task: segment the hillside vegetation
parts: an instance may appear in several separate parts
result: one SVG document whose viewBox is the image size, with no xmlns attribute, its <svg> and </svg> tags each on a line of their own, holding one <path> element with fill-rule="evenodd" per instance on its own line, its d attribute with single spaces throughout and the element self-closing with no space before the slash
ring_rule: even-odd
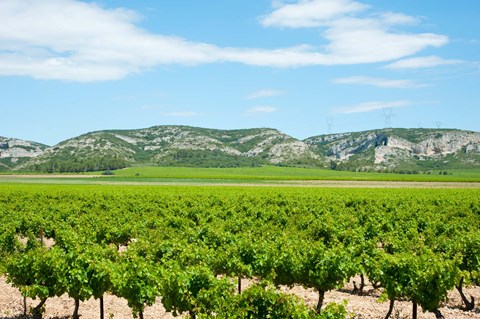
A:
<svg viewBox="0 0 480 319">
<path fill-rule="evenodd" d="M 0 138 L 0 171 L 79 172 L 111 170 L 138 165 L 158 166 L 209 167 L 253 167 L 266 165 L 325 168 L 337 170 L 418 173 L 432 170 L 478 168 L 480 157 L 480 132 L 443 129 L 384 129 L 360 132 L 320 135 L 301 140 L 296 139 L 275 129 L 264 128 L 237 130 L 220 130 L 181 126 L 156 126 L 149 128 L 134 130 L 110 130 L 93 132 L 69 139 L 51 147 L 37 143 L 5 138 Z"/>
<path fill-rule="evenodd" d="M 43 153 L 48 147 L 48 146 L 40 143 L 32 142 L 14 138 L 6 138 L 0 136 L 0 171 L 7 171 L 13 169 L 20 166 L 31 159 L 36 157 Z"/>
</svg>

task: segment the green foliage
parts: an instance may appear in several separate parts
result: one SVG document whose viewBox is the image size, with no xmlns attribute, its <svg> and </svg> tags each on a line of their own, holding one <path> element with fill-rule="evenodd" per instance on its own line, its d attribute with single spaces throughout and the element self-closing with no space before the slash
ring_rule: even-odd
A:
<svg viewBox="0 0 480 319">
<path fill-rule="evenodd" d="M 115 258 L 115 254 L 110 247 L 106 247 L 95 244 L 91 244 L 86 247 L 81 245 L 71 248 L 65 252 L 64 259 L 66 263 L 66 267 L 65 272 L 62 277 L 66 292 L 73 298 L 81 301 L 85 301 L 92 297 L 96 299 L 100 298 L 108 291 L 112 289 L 112 284 L 110 279 L 111 273 L 111 267 Z"/>
<path fill-rule="evenodd" d="M 260 283 L 251 286 L 240 294 L 236 295 L 229 299 L 219 310 L 216 315 L 205 315 L 199 316 L 199 318 L 236 319 L 246 319 L 250 318 L 263 319 L 271 318 L 272 319 L 282 319 L 286 318 L 297 319 L 343 319 L 347 317 L 347 312 L 343 306 L 338 304 L 329 304 L 321 315 L 316 314 L 303 303 L 299 298 L 292 295 L 277 292 L 274 288 L 264 283 Z"/>
<path fill-rule="evenodd" d="M 461 274 L 465 279 L 467 283 L 476 284 L 480 283 L 480 235 L 476 233 L 462 235 L 455 241 L 456 245 L 453 247 L 449 247 L 450 249 L 449 253 L 455 257 L 456 254 L 460 255 L 460 260 L 459 267 Z"/>
<path fill-rule="evenodd" d="M 29 161 L 29 158 L 20 158 L 13 160 L 12 159 L 7 157 L 8 158 L 0 158 L 0 172 L 8 172 L 15 168 L 16 167 L 21 165 L 24 164 Z"/>
<path fill-rule="evenodd" d="M 160 289 L 158 277 L 158 268 L 153 264 L 138 255 L 131 255 L 127 252 L 126 254 L 121 256 L 116 262 L 111 265 L 111 271 L 112 291 L 115 295 L 126 299 L 135 317 L 144 310 L 145 306 L 152 306 L 159 294 Z"/>
<path fill-rule="evenodd" d="M 77 172 L 75 173 L 83 172 L 87 172 L 107 170 L 108 171 L 125 168 L 128 164 L 124 159 L 113 156 L 102 156 L 80 157 L 73 158 L 67 155 L 66 157 L 60 156 L 53 158 L 41 163 L 32 165 L 29 169 L 39 172 L 54 173 Z"/>
<path fill-rule="evenodd" d="M 326 247 L 321 243 L 312 244 L 309 248 L 306 247 L 302 250 L 307 251 L 301 262 L 302 267 L 300 271 L 298 283 L 302 284 L 306 287 L 311 287 L 324 292 L 334 289 L 350 279 L 355 273 L 356 269 L 352 254 L 349 250 L 341 246 Z"/>
<path fill-rule="evenodd" d="M 233 295 L 233 286 L 226 280 L 217 279 L 208 267 L 200 266 L 193 266 L 183 269 L 177 264 L 170 263 L 163 270 L 161 275 L 162 281 L 161 287 L 162 303 L 167 311 L 172 311 L 175 316 L 186 312 L 192 316 L 199 314 L 204 314 L 209 315 L 229 298 Z"/>
<path fill-rule="evenodd" d="M 168 152 L 166 156 L 162 156 L 155 164 L 162 166 L 199 167 L 203 167 L 207 168 L 212 167 L 220 168 L 227 167 L 252 167 L 259 166 L 263 164 L 267 164 L 266 160 L 253 157 L 248 157 L 236 155 L 232 155 L 218 150 L 201 150 L 184 149 L 180 150 L 172 150 Z"/>
<path fill-rule="evenodd" d="M 448 291 L 454 288 L 455 283 L 458 278 L 458 268 L 454 261 L 448 260 L 443 260 L 427 249 L 417 256 L 410 253 L 404 253 L 393 255 L 385 255 L 381 263 L 380 270 L 382 274 L 380 281 L 385 290 L 384 292 L 390 300 L 406 298 L 422 306 L 424 310 L 433 312 L 439 308 L 440 303 L 446 299 Z"/>
<path fill-rule="evenodd" d="M 316 314 L 295 298 L 278 293 L 273 287 L 299 285 L 315 288 L 320 294 L 340 286 L 356 274 L 366 274 L 369 280 L 383 286 L 385 298 L 411 300 L 429 311 L 435 311 L 448 292 L 464 276 L 466 283 L 477 283 L 479 274 L 480 220 L 479 189 L 432 189 L 428 191 L 413 189 L 354 189 L 174 187 L 140 187 L 98 186 L 0 185 L 0 269 L 7 279 L 26 296 L 44 299 L 66 293 L 76 299 L 98 298 L 107 292 L 126 299 L 135 315 L 143 313 L 144 308 L 160 299 L 167 310 L 180 314 L 208 318 L 227 316 L 231 318 L 257 317 L 288 318 L 344 318 L 346 314 L 343 307 L 336 305 L 323 307 L 321 314 Z M 237 278 L 258 278 L 262 283 L 235 295 L 234 290 Z"/>
<path fill-rule="evenodd" d="M 26 251 L 13 254 L 7 258 L 5 268 L 5 274 L 8 282 L 15 287 L 19 288 L 23 295 L 33 299 L 37 298 L 44 299 L 51 297 L 62 295 L 65 291 L 63 283 L 64 265 L 61 251 L 58 249 L 47 249 L 44 247 L 37 247 Z"/>
</svg>

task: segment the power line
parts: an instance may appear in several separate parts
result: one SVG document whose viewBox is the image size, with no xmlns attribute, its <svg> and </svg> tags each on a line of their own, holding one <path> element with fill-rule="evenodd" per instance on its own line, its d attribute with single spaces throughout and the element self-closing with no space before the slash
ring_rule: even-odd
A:
<svg viewBox="0 0 480 319">
<path fill-rule="evenodd" d="M 381 117 L 383 117 L 385 122 L 384 123 L 384 127 L 387 128 L 391 128 L 391 120 L 393 116 L 394 118 L 393 109 L 391 108 L 383 108 L 382 111 Z"/>
<path fill-rule="evenodd" d="M 333 123 L 333 119 L 329 117 L 329 118 L 326 119 L 327 125 L 327 130 L 328 134 L 332 134 Z"/>
</svg>

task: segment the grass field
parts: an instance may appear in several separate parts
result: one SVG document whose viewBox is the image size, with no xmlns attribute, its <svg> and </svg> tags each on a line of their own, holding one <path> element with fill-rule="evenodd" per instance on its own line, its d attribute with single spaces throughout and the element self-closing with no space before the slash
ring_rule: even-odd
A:
<svg viewBox="0 0 480 319">
<path fill-rule="evenodd" d="M 200 179 L 209 180 L 213 179 L 224 180 L 235 180 L 254 181 L 269 180 L 273 181 L 280 180 L 341 180 L 364 181 L 409 181 L 470 182 L 480 182 L 480 169 L 462 170 L 452 170 L 448 171 L 448 175 L 440 175 L 439 172 L 431 172 L 431 174 L 403 174 L 383 173 L 361 172 L 352 172 L 317 169 L 286 167 L 267 166 L 263 167 L 239 168 L 198 168 L 176 167 L 134 167 L 115 171 L 114 179 L 123 179 L 127 178 L 132 180 L 151 179 Z"/>
<path fill-rule="evenodd" d="M 177 167 L 133 167 L 115 171 L 113 176 L 103 176 L 101 172 L 97 172 L 77 174 L 32 174 L 24 173 L 12 175 L 0 174 L 0 183 L 47 184 L 179 184 L 207 185 L 218 184 L 228 185 L 233 184 L 281 185 L 287 183 L 304 186 L 309 185 L 314 186 L 315 180 L 318 188 L 322 181 L 346 181 L 357 182 L 361 188 L 361 182 L 426 182 L 449 183 L 455 182 L 464 183 L 480 183 L 480 169 L 449 170 L 446 175 L 433 171 L 428 174 L 404 174 L 336 171 L 332 170 L 286 167 L 266 166 L 265 167 L 233 168 L 199 168 Z"/>
</svg>

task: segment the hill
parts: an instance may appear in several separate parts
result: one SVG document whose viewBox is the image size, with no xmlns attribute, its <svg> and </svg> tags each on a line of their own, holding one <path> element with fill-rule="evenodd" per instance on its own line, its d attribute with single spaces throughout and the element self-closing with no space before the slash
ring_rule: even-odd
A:
<svg viewBox="0 0 480 319">
<path fill-rule="evenodd" d="M 4 170 L 28 170 L 48 172 L 74 172 L 110 170 L 137 165 L 203 167 L 240 167 L 270 165 L 309 167 L 321 167 L 342 170 L 365 171 L 403 171 L 407 172 L 462 168 L 478 168 L 480 161 L 480 133 L 476 132 L 447 129 L 388 129 L 321 135 L 299 140 L 274 129 L 262 128 L 235 130 L 220 130 L 183 126 L 155 126 L 150 128 L 134 130 L 109 130 L 92 132 L 66 140 L 52 147 L 37 143 L 5 138 L 0 139 L 0 167 Z"/>
<path fill-rule="evenodd" d="M 46 149 L 43 153 L 25 165 L 20 169 L 32 169 L 42 171 L 86 171 L 121 168 L 137 164 L 169 166 L 222 167 L 255 166 L 267 164 L 300 165 L 320 166 L 325 165 L 323 158 L 312 151 L 308 145 L 276 130 L 267 128 L 236 130 L 219 130 L 182 126 L 157 126 L 149 128 L 136 130 L 115 130 L 92 132 L 62 142 L 51 148 Z"/>
<path fill-rule="evenodd" d="M 322 154 L 330 161 L 332 166 L 338 169 L 349 170 L 404 171 L 463 168 L 478 168 L 480 164 L 480 133 L 476 132 L 446 129 L 384 129 L 369 131 L 316 136 L 306 139 L 305 143 L 313 147 L 318 154 Z"/>
<path fill-rule="evenodd" d="M 17 167 L 18 167 L 27 162 L 31 159 L 36 157 L 43 153 L 43 151 L 49 147 L 46 145 L 34 142 L 14 138 L 0 137 L 0 171 L 8 171 Z"/>
</svg>

